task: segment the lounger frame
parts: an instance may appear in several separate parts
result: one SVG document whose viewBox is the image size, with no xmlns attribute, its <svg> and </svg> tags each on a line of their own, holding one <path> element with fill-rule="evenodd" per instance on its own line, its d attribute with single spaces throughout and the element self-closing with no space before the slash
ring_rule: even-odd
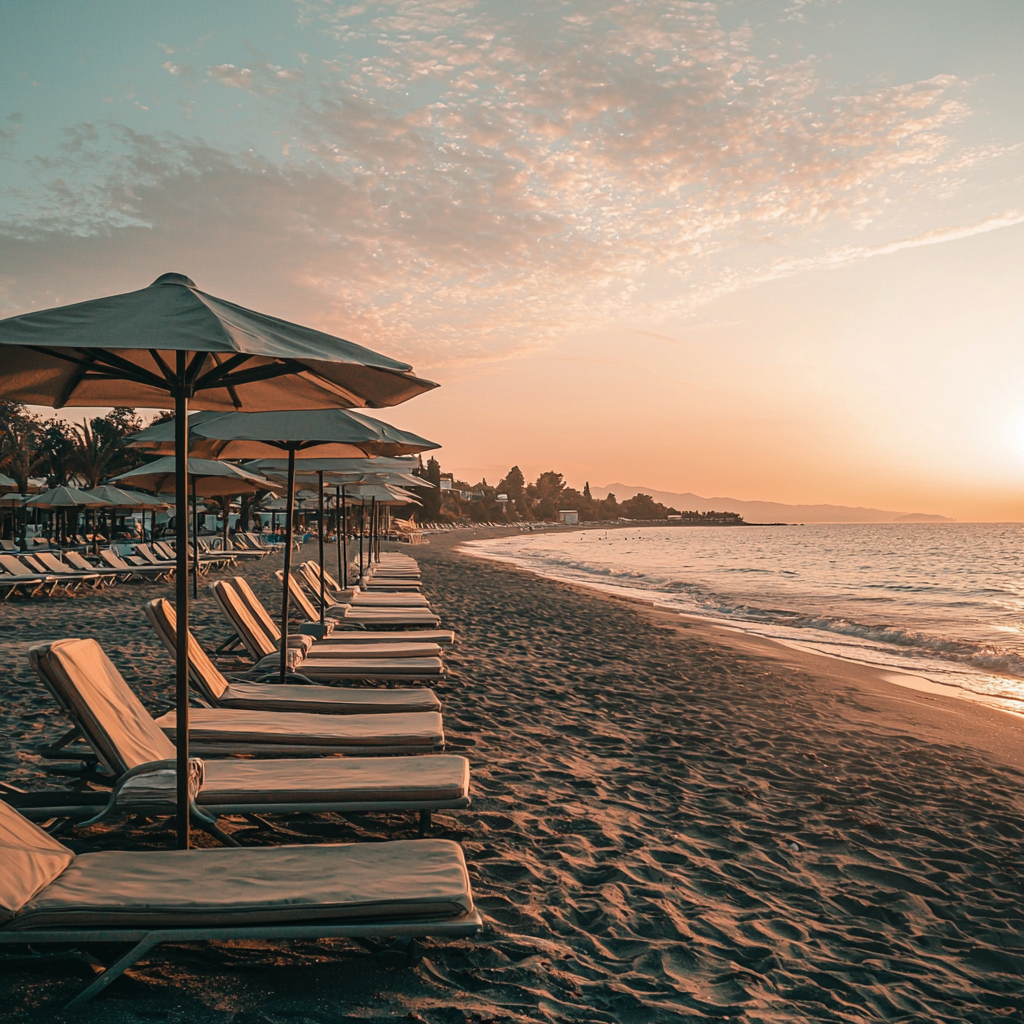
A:
<svg viewBox="0 0 1024 1024">
<path fill-rule="evenodd" d="M 164 943 L 197 942 L 261 939 L 391 938 L 396 937 L 420 938 L 430 936 L 449 938 L 467 937 L 476 934 L 484 924 L 479 912 L 475 910 L 459 917 L 421 920 L 398 919 L 387 921 L 335 924 L 286 924 L 265 926 L 140 929 L 50 929 L 15 931 L 0 928 L 0 944 L 26 945 L 100 943 L 133 943 L 132 948 L 107 968 L 66 1005 L 68 1009 L 80 1006 L 93 998 L 157 946 Z"/>
</svg>

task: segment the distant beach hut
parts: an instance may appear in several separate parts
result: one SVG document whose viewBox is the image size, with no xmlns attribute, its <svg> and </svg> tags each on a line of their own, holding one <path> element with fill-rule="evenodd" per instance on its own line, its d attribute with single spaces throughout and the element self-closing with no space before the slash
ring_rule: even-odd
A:
<svg viewBox="0 0 1024 1024">
<path fill-rule="evenodd" d="M 578 510 L 558 510 L 557 515 L 559 522 L 570 525 L 575 525 L 579 523 Z"/>
</svg>

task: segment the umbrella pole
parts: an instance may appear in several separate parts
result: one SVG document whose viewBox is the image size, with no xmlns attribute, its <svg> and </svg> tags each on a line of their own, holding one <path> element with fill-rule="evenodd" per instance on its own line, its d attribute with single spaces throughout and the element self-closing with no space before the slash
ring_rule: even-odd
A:
<svg viewBox="0 0 1024 1024">
<path fill-rule="evenodd" d="M 192 578 L 193 599 L 197 598 L 198 558 L 198 524 L 197 501 L 197 482 L 196 477 L 194 474 L 191 481 L 192 491 Z"/>
<path fill-rule="evenodd" d="M 378 520 L 378 510 L 375 495 L 371 499 L 370 536 L 370 563 L 379 562 Z"/>
<path fill-rule="evenodd" d="M 289 616 L 289 597 L 293 527 L 294 490 L 295 476 L 295 449 L 290 447 L 288 455 L 287 486 L 287 510 L 285 550 L 284 554 L 282 612 L 280 651 L 280 684 L 285 684 L 287 673 L 287 651 Z"/>
<path fill-rule="evenodd" d="M 363 562 L 363 558 L 365 519 L 365 503 L 360 503 L 359 528 L 359 576 L 361 584 L 364 573 Z"/>
<path fill-rule="evenodd" d="M 323 481 L 323 472 L 318 472 L 319 490 L 319 548 L 320 570 L 320 623 L 322 627 L 325 622 L 325 611 L 324 607 L 325 597 L 325 592 L 324 574 L 325 570 L 324 551 L 324 504 Z"/>
<path fill-rule="evenodd" d="M 342 566 L 342 588 L 348 590 L 347 551 L 348 515 L 347 511 L 346 493 L 343 485 L 340 490 L 341 496 L 342 531 L 342 553 L 343 557 Z"/>
<path fill-rule="evenodd" d="M 188 394 L 185 381 L 187 365 L 185 351 L 177 351 L 176 356 L 177 386 L 174 391 L 175 412 L 176 572 L 176 716 L 176 814 L 177 848 L 187 850 L 189 846 L 189 662 L 188 651 L 189 629 L 188 542 L 187 530 L 188 514 Z"/>
<path fill-rule="evenodd" d="M 341 515 L 341 505 L 340 488 L 336 486 L 336 498 L 335 515 L 337 558 L 338 566 L 337 579 L 342 580 L 342 538 Z"/>
</svg>

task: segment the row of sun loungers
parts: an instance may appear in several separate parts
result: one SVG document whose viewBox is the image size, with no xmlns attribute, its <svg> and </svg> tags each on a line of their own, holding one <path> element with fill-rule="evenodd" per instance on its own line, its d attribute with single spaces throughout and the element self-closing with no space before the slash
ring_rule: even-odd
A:
<svg viewBox="0 0 1024 1024">
<path fill-rule="evenodd" d="M 174 814 L 174 715 L 151 716 L 96 641 L 67 639 L 33 647 L 29 658 L 44 685 L 74 723 L 74 729 L 45 752 L 48 756 L 102 764 L 115 780 L 111 792 L 8 794 L 0 805 L 0 846 L 6 871 L 0 874 L 0 943 L 129 943 L 132 948 L 74 999 L 72 1006 L 88 1000 L 161 942 L 283 938 L 463 936 L 480 929 L 461 848 L 454 842 L 430 839 L 355 845 L 317 845 L 156 853 L 104 852 L 77 856 L 32 822 L 60 818 L 89 823 L 126 814 Z M 245 676 L 225 676 L 190 635 L 191 683 L 200 705 L 191 711 L 190 814 L 195 822 L 230 846 L 238 844 L 217 825 L 219 815 L 336 811 L 408 810 L 418 812 L 423 836 L 433 811 L 469 805 L 469 764 L 464 758 L 438 753 L 445 743 L 439 701 L 429 689 L 325 686 L 313 674 L 319 665 L 343 680 L 353 665 L 363 681 L 390 680 L 391 667 L 404 662 L 419 679 L 426 665 L 440 665 L 440 645 L 455 639 L 449 631 L 355 629 L 346 621 L 359 589 L 333 606 L 337 624 L 319 640 L 300 635 L 287 685 L 264 681 L 259 656 L 268 657 L 281 639 L 275 622 L 242 578 L 212 584 L 255 665 Z M 147 618 L 171 653 L 175 650 L 177 623 L 170 603 L 159 599 L 146 605 Z M 387 556 L 380 563 L 399 580 L 418 580 L 414 561 Z M 405 608 L 423 610 L 423 598 Z"/>
</svg>

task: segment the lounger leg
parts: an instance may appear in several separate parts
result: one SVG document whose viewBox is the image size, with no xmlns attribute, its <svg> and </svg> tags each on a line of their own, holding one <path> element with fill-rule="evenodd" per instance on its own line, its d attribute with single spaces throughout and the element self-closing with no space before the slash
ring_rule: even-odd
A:
<svg viewBox="0 0 1024 1024">
<path fill-rule="evenodd" d="M 127 969 L 143 957 L 162 940 L 162 933 L 154 932 L 146 936 L 123 956 L 100 975 L 71 1001 L 67 1005 L 67 1009 L 79 1006 L 90 1000 L 120 976 Z"/>
<path fill-rule="evenodd" d="M 429 833 L 432 821 L 431 811 L 428 809 L 419 811 L 419 827 L 418 834 L 421 839 Z"/>
<path fill-rule="evenodd" d="M 216 838 L 223 844 L 230 847 L 240 847 L 240 843 L 221 830 L 213 817 L 205 814 L 193 806 L 191 814 L 192 821 L 198 827 Z"/>
<path fill-rule="evenodd" d="M 42 756 L 53 759 L 58 759 L 62 756 L 62 752 L 67 745 L 81 737 L 81 731 L 77 725 L 67 733 L 52 744 L 48 745 L 42 745 L 36 748 L 37 752 Z M 90 757 L 95 757 L 90 752 Z M 75 755 L 71 755 L 73 759 Z"/>
</svg>

